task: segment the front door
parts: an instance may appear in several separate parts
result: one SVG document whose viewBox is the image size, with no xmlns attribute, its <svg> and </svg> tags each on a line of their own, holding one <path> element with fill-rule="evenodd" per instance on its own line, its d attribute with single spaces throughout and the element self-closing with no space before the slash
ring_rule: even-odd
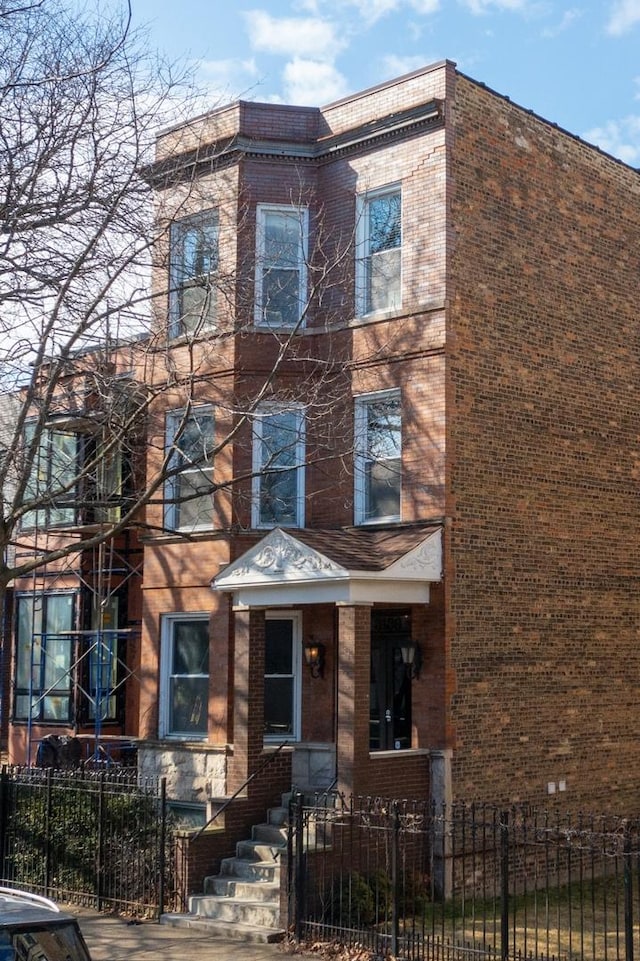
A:
<svg viewBox="0 0 640 961">
<path fill-rule="evenodd" d="M 285 614 L 267 612 L 265 622 L 264 726 L 264 736 L 266 741 L 277 742 L 298 740 L 300 735 L 300 703 L 301 633 L 300 615 L 295 613 Z"/>
<path fill-rule="evenodd" d="M 402 658 L 401 644 L 411 638 L 411 620 L 409 611 L 373 610 L 371 614 L 371 669 L 370 692 L 370 750 L 392 750 L 405 749 L 411 747 L 411 680 Z"/>
</svg>

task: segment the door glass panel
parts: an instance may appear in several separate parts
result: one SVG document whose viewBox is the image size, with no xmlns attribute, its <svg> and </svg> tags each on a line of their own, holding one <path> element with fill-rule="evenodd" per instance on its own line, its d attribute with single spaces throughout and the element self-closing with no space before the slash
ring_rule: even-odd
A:
<svg viewBox="0 0 640 961">
<path fill-rule="evenodd" d="M 295 732 L 295 706 L 294 645 L 293 620 L 289 618 L 283 619 L 269 619 L 265 620 L 265 666 L 264 689 L 264 732 L 266 736 L 292 736 Z"/>
<path fill-rule="evenodd" d="M 406 749 L 411 747 L 411 681 L 402 659 L 401 643 L 412 636 L 410 614 L 405 611 L 372 611 L 370 703 L 370 751 Z"/>
</svg>

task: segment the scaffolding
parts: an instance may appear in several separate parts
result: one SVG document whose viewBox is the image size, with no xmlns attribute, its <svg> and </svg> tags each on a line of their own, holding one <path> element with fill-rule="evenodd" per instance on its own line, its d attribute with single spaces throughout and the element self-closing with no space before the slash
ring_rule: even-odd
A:
<svg viewBox="0 0 640 961">
<path fill-rule="evenodd" d="M 46 563 L 32 572 L 30 589 L 18 592 L 18 598 L 30 599 L 28 686 L 19 693 L 18 679 L 20 664 L 16 663 L 14 714 L 19 697 L 26 698 L 26 762 L 29 767 L 37 760 L 36 731 L 45 724 L 81 740 L 85 749 L 84 762 L 109 765 L 135 737 L 126 731 L 128 726 L 123 704 L 126 685 L 139 679 L 131 657 L 131 647 L 139 635 L 140 628 L 121 615 L 119 600 L 128 595 L 132 581 L 141 575 L 140 550 L 129 544 L 130 532 L 125 530 L 120 536 L 125 545 L 117 548 L 115 536 L 107 537 L 96 546 L 83 550 L 81 545 L 64 561 L 51 566 Z M 47 628 L 45 600 L 54 597 L 72 599 L 73 626 Z M 46 557 L 49 532 L 34 531 L 33 548 L 27 552 L 40 551 Z M 81 540 L 96 528 L 83 527 L 58 531 L 55 537 L 75 535 Z M 16 618 L 16 633 L 28 626 Z M 123 734 L 108 733 L 118 726 L 123 728 Z"/>
</svg>

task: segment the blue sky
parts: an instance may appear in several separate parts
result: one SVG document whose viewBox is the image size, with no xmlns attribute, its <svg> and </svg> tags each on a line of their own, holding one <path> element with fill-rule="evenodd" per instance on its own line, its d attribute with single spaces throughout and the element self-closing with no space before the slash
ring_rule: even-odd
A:
<svg viewBox="0 0 640 961">
<path fill-rule="evenodd" d="M 461 71 L 634 166 L 640 166 L 640 0 L 579 0 L 570 3 L 551 0 L 262 0 L 132 0 L 135 24 L 147 26 L 151 45 L 173 60 L 187 61 L 195 67 L 199 83 L 205 87 L 212 107 L 237 97 L 318 106 L 440 59 L 452 59 Z"/>
</svg>

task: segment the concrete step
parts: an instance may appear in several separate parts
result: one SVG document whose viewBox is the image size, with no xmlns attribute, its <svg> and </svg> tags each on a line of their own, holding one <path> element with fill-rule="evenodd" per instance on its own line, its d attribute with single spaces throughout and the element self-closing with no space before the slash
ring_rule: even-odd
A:
<svg viewBox="0 0 640 961">
<path fill-rule="evenodd" d="M 286 847 L 287 841 L 287 829 L 285 826 L 268 823 L 261 823 L 263 824 L 254 825 L 252 829 L 252 840 L 258 841 L 279 847 Z"/>
<path fill-rule="evenodd" d="M 263 928 L 277 928 L 279 917 L 279 903 L 267 902 L 259 900 L 248 900 L 224 896 L 208 895 L 198 895 L 189 897 L 189 912 L 198 916 L 202 916 L 233 924 L 251 925 Z"/>
<path fill-rule="evenodd" d="M 277 861 L 286 848 L 286 844 L 268 843 L 252 840 L 245 840 L 237 843 L 236 848 L 236 856 L 241 859 L 258 861 L 262 862 Z"/>
<path fill-rule="evenodd" d="M 160 916 L 160 923 L 164 924 L 201 930 L 212 936 L 237 940 L 249 943 L 272 943 L 281 941 L 285 938 L 286 930 L 238 923 L 233 924 L 204 916 L 189 914 L 167 913 Z"/>
<path fill-rule="evenodd" d="M 267 881 L 247 879 L 239 879 L 235 877 L 219 875 L 205 878 L 204 885 L 204 894 L 244 899 L 276 902 L 279 900 L 280 886 L 278 881 Z"/>
<path fill-rule="evenodd" d="M 284 826 L 288 824 L 289 818 L 289 810 L 288 806 L 283 806 L 279 807 L 270 808 L 267 815 L 268 822 L 271 824 L 280 825 Z"/>
<path fill-rule="evenodd" d="M 273 882 L 279 877 L 280 865 L 272 859 L 267 862 L 251 859 L 236 857 L 226 858 L 221 861 L 220 870 L 220 875 L 258 881 Z"/>
</svg>

